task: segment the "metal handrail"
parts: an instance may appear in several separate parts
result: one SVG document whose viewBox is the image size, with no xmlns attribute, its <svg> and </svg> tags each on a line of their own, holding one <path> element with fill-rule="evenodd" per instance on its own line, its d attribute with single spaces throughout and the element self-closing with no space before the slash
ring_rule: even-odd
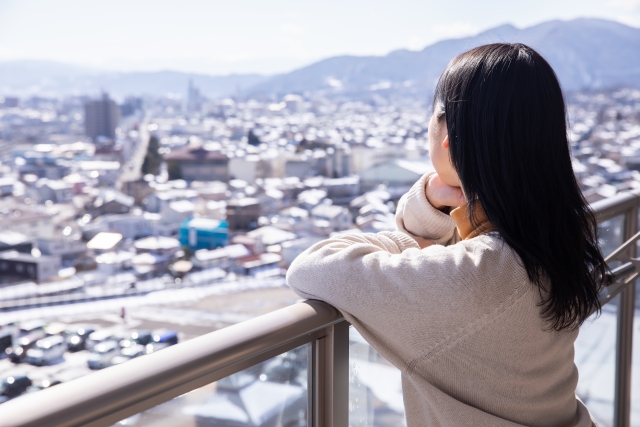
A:
<svg viewBox="0 0 640 427">
<path fill-rule="evenodd" d="M 334 325 L 346 321 L 334 307 L 319 301 L 305 301 L 193 339 L 151 354 L 36 393 L 6 402 L 0 409 L 0 424 L 4 427 L 37 427 L 108 426 L 128 417 L 266 360 L 284 352 L 327 336 Z"/>
<path fill-rule="evenodd" d="M 311 343 L 313 349 L 310 364 L 310 426 L 345 427 L 348 421 L 348 324 L 336 309 L 320 301 L 306 301 L 208 334 L 121 365 L 117 365 L 81 378 L 0 405 L 0 419 L 3 427 L 99 427 L 108 426 L 128 417 L 247 368 L 303 344 Z M 634 302 L 634 287 L 629 285 L 637 273 L 626 280 L 616 292 L 621 294 L 618 316 L 618 334 L 616 372 L 615 425 L 621 427 L 629 426 L 630 401 L 631 343 Z M 640 191 L 634 191 L 597 202 L 591 205 L 600 222 L 625 214 L 625 240 L 637 231 L 637 215 L 640 204 Z M 629 265 L 625 265 L 618 275 L 634 273 Z M 635 257 L 635 245 L 629 245 L 627 255 Z"/>
<path fill-rule="evenodd" d="M 633 327 L 635 311 L 635 284 L 640 272 L 636 271 L 623 280 L 613 284 L 607 288 L 608 294 L 601 302 L 608 303 L 614 295 L 619 295 L 617 314 L 616 351 L 614 401 L 614 415 L 613 426 L 618 427 L 629 427 L 631 410 L 631 381 L 633 342 Z M 640 190 L 634 190 L 594 203 L 592 208 L 596 214 L 599 223 L 620 215 L 624 215 L 623 241 L 629 241 L 638 231 L 638 217 L 640 202 Z M 629 262 L 637 257 L 637 244 L 629 244 L 619 251 L 615 251 L 612 257 L 618 260 L 623 257 Z M 625 263 L 622 267 L 635 270 L 636 263 L 631 261 L 631 266 Z"/>
<path fill-rule="evenodd" d="M 637 208 L 640 204 L 640 190 L 636 189 L 631 191 L 620 193 L 608 198 L 592 203 L 591 208 L 595 213 L 599 223 L 628 212 L 630 209 Z"/>
</svg>

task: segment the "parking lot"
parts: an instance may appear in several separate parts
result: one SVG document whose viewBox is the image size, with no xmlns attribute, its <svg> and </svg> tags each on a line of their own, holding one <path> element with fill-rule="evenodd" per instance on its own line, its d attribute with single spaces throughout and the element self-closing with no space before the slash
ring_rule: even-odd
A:
<svg viewBox="0 0 640 427">
<path fill-rule="evenodd" d="M 172 304 L 140 305 L 125 308 L 124 317 L 121 309 L 110 309 L 100 312 L 89 309 L 83 311 L 76 307 L 75 311 L 65 316 L 44 316 L 40 319 L 46 323 L 61 322 L 67 325 L 94 325 L 97 331 L 109 331 L 115 336 L 130 336 L 132 331 L 166 329 L 177 332 L 179 343 L 187 340 L 250 318 L 294 303 L 298 298 L 291 290 L 285 287 L 264 288 L 222 295 L 213 295 L 194 301 L 185 301 Z M 44 366 L 35 366 L 26 362 L 14 363 L 4 355 L 0 362 L 0 381 L 12 376 L 25 375 L 35 382 L 39 380 L 56 380 L 67 382 L 92 372 L 87 363 L 90 357 L 90 352 L 86 350 L 72 352 L 66 351 L 63 356 Z M 186 404 L 197 396 L 211 395 L 203 390 L 179 398 Z M 170 425 L 193 425 L 190 420 L 194 417 L 184 416 L 184 423 Z M 167 420 L 158 420 L 159 426 Z M 175 402 L 166 405 L 175 405 L 179 403 Z M 41 313 L 46 314 L 46 309 Z"/>
</svg>

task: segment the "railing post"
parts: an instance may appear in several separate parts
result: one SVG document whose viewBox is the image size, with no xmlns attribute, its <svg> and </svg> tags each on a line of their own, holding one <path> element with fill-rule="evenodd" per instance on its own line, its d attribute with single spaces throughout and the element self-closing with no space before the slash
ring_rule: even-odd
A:
<svg viewBox="0 0 640 427">
<path fill-rule="evenodd" d="M 314 427 L 348 427 L 349 386 L 349 322 L 343 321 L 327 328 L 327 335 L 314 341 L 312 352 L 312 382 L 310 383 L 311 405 L 310 411 L 311 419 L 310 425 Z"/>
<path fill-rule="evenodd" d="M 631 382 L 633 339 L 633 330 L 635 306 L 635 284 L 632 284 L 621 293 L 617 313 L 616 363 L 615 376 L 614 421 L 614 427 L 630 427 L 631 400 Z M 629 239 L 638 231 L 638 208 L 634 207 L 628 211 L 625 217 L 624 234 L 623 241 Z M 636 257 L 636 245 L 632 245 L 629 249 L 629 257 Z"/>
</svg>

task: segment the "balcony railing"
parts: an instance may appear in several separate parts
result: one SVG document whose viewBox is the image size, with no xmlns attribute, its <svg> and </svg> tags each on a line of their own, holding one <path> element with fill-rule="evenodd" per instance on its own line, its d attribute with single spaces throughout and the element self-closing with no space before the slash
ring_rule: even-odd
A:
<svg viewBox="0 0 640 427">
<path fill-rule="evenodd" d="M 285 352 L 305 346 L 309 349 L 305 361 L 307 365 L 305 425 L 321 427 L 346 427 L 349 423 L 349 325 L 335 308 L 318 301 L 306 301 L 199 337 L 154 353 L 33 394 L 27 395 L 0 405 L 0 424 L 4 427 L 39 427 L 110 426 L 122 420 L 266 361 Z M 614 406 L 614 426 L 620 427 L 630 426 L 632 350 L 635 292 L 634 284 L 640 267 L 635 259 L 640 195 L 639 191 L 621 194 L 593 204 L 600 224 L 617 219 L 621 222 L 620 236 L 626 243 L 613 252 L 607 261 L 617 262 L 613 282 L 601 298 L 605 305 L 618 295 Z"/>
</svg>

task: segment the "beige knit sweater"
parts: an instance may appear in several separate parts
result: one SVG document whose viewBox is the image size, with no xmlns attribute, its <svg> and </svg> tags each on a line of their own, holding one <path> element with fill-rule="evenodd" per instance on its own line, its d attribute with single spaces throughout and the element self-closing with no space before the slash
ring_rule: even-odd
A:
<svg viewBox="0 0 640 427">
<path fill-rule="evenodd" d="M 322 300 L 337 307 L 375 349 L 401 370 L 408 427 L 429 426 L 570 426 L 585 427 L 594 425 L 588 410 L 575 396 L 578 374 L 574 361 L 574 343 L 578 332 L 549 332 L 540 315 L 539 296 L 514 252 L 494 232 L 462 240 L 452 217 L 432 208 L 425 196 L 425 174 L 399 202 L 396 216 L 398 232 L 338 236 L 316 244 L 307 250 L 294 261 L 287 274 L 288 284 L 302 297 Z M 421 250 L 410 235 L 419 236 L 439 243 Z"/>
</svg>

